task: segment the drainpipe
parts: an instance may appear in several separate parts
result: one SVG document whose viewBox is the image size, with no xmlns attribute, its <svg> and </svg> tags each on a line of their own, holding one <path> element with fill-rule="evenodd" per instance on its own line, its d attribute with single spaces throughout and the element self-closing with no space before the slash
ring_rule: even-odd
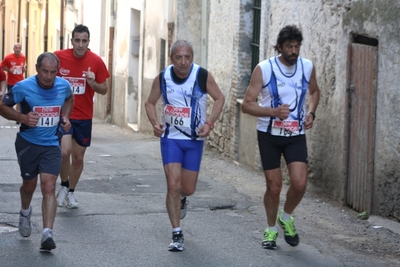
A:
<svg viewBox="0 0 400 267">
<path fill-rule="evenodd" d="M 5 56 L 5 21 L 6 13 L 5 15 L 6 10 L 6 6 L 4 2 L 0 3 L 2 4 L 2 15 L 3 13 L 2 20 L 2 58 L 1 56 L 2 60 Z"/>
<path fill-rule="evenodd" d="M 18 24 L 17 29 L 17 42 L 20 43 L 20 30 L 21 14 L 21 0 L 19 0 L 18 5 L 18 19 L 17 26 Z"/>
<path fill-rule="evenodd" d="M 204 0 L 202 1 L 201 12 L 201 66 L 202 66 L 207 69 L 207 50 L 208 40 L 207 36 L 208 26 L 208 0 Z"/>
<path fill-rule="evenodd" d="M 47 52 L 48 50 L 48 24 L 49 8 L 49 0 L 47 0 L 46 3 L 45 18 L 44 35 L 44 52 Z"/>
<path fill-rule="evenodd" d="M 64 11 L 65 1 L 63 0 L 61 0 L 61 11 L 60 18 L 61 16 L 60 23 L 60 50 L 62 50 L 64 46 Z"/>
<path fill-rule="evenodd" d="M 109 89 L 106 96 L 106 106 L 105 117 L 110 119 L 111 122 L 112 118 L 112 104 L 113 84 L 113 80 L 114 74 L 113 76 L 114 54 L 114 48 L 115 28 L 116 12 L 114 0 L 110 0 L 109 7 L 111 15 L 109 21 L 110 21 L 109 30 L 109 40 L 108 45 L 109 49 L 108 56 L 108 70 L 110 74 L 110 78 L 108 80 L 108 87 Z"/>
<path fill-rule="evenodd" d="M 26 10 L 26 15 L 27 25 L 26 29 L 25 44 L 25 52 L 26 62 L 26 66 L 28 66 L 28 62 L 29 58 L 28 57 L 28 53 L 29 49 L 28 48 L 29 44 L 28 40 L 29 42 L 28 34 L 29 36 L 29 18 L 30 6 L 30 2 L 29 0 L 27 1 Z M 29 76 L 27 70 L 25 73 L 25 77 L 27 77 Z"/>
</svg>

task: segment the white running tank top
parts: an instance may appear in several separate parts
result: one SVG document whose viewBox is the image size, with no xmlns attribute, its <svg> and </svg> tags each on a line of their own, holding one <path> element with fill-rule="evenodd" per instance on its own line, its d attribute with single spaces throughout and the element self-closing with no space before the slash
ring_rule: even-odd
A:
<svg viewBox="0 0 400 267">
<path fill-rule="evenodd" d="M 282 136 L 287 137 L 305 134 L 304 122 L 306 114 L 306 99 L 309 82 L 312 73 L 313 65 L 311 61 L 307 59 L 299 57 L 295 65 L 288 67 L 284 65 L 279 61 L 278 56 L 276 56 L 258 63 L 262 72 L 263 81 L 263 85 L 261 93 L 262 97 L 259 106 L 264 107 L 275 108 L 283 104 L 288 104 L 291 112 L 288 118 L 282 121 L 278 118 L 274 117 L 258 117 L 257 130 L 270 133 L 276 136 Z"/>
<path fill-rule="evenodd" d="M 206 109 L 207 93 L 201 90 L 198 84 L 198 73 L 200 66 L 196 64 L 192 63 L 192 67 L 189 75 L 181 84 L 174 80 L 172 72 L 173 65 L 171 65 L 166 68 L 162 74 L 161 83 L 161 88 L 163 101 L 162 120 L 165 130 L 162 137 L 171 139 L 192 140 L 204 140 L 204 138 L 198 136 L 197 132 L 199 127 L 206 122 Z"/>
</svg>

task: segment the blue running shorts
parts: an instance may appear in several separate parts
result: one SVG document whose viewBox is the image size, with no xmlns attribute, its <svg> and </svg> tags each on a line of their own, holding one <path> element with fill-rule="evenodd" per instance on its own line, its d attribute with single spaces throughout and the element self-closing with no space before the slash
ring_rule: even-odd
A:
<svg viewBox="0 0 400 267">
<path fill-rule="evenodd" d="M 162 156 L 163 164 L 164 165 L 171 163 L 181 163 L 183 168 L 192 171 L 199 171 L 201 163 L 204 145 L 204 140 L 199 141 L 193 140 L 182 140 L 176 139 L 160 138 L 161 152 Z"/>
</svg>

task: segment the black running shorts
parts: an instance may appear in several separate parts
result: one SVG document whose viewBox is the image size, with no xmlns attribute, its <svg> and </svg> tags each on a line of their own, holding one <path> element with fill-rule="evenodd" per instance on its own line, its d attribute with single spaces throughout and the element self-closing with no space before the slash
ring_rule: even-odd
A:
<svg viewBox="0 0 400 267">
<path fill-rule="evenodd" d="M 281 164 L 281 157 L 283 153 L 285 160 L 287 165 L 293 162 L 303 162 L 308 164 L 308 155 L 307 150 L 306 139 L 305 135 L 301 135 L 289 137 L 278 136 L 274 136 L 269 133 L 259 131 L 257 132 L 259 148 L 263 169 L 264 170 L 270 170 L 280 168 Z"/>
</svg>

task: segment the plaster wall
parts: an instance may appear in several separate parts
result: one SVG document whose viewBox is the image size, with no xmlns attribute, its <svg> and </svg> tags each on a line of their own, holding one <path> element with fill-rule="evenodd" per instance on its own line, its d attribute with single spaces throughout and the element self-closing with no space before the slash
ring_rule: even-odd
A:
<svg viewBox="0 0 400 267">
<path fill-rule="evenodd" d="M 79 9 L 82 14 L 82 24 L 86 25 L 89 29 L 90 35 L 90 40 L 89 47 L 91 51 L 101 57 L 103 61 L 108 69 L 108 54 L 101 54 L 101 47 L 109 48 L 109 27 L 104 25 L 109 25 L 110 17 L 104 14 L 109 14 L 110 3 L 109 2 L 103 7 L 101 1 L 97 0 L 88 0 L 82 1 L 76 1 L 75 5 Z M 107 95 L 102 95 L 95 92 L 94 99 L 94 117 L 105 120 L 106 116 Z M 79 24 L 79 12 L 76 12 L 75 15 L 77 20 L 75 24 Z M 67 27 L 71 28 L 71 25 L 67 22 L 70 25 Z M 74 27 L 73 25 L 71 32 L 71 34 Z M 109 87 L 112 85 L 107 81 L 109 83 Z M 102 23 L 103 20 L 106 23 Z M 103 8 L 106 10 L 101 10 Z M 110 72 L 110 76 L 112 75 Z"/>
<path fill-rule="evenodd" d="M 201 47 L 201 0 L 176 0 L 176 12 L 177 12 L 175 20 L 176 27 L 176 37 L 173 41 L 180 39 L 188 40 L 192 43 L 194 52 L 194 62 L 200 65 L 201 53 L 200 55 Z"/>
<path fill-rule="evenodd" d="M 214 129 L 207 140 L 208 146 L 231 158 L 237 159 L 237 154 L 239 134 L 238 130 L 239 114 L 240 105 L 237 103 L 237 99 L 243 96 L 249 80 L 251 70 L 250 67 L 251 58 L 249 55 L 252 30 L 251 4 L 245 1 L 230 0 L 222 1 L 207 0 L 207 9 L 206 14 L 201 14 L 201 1 L 195 1 L 184 0 L 178 1 L 177 8 L 177 38 L 184 38 L 192 41 L 195 52 L 194 62 L 200 64 L 201 55 L 201 31 L 202 19 L 207 21 L 206 26 L 207 37 L 203 40 L 206 44 L 207 49 L 206 62 L 206 67 L 213 76 L 226 98 L 222 113 L 216 123 Z M 211 112 L 213 101 L 209 98 L 207 113 Z"/>
<path fill-rule="evenodd" d="M 150 92 L 153 80 L 159 73 L 161 68 L 166 67 L 161 65 L 161 39 L 168 40 L 168 23 L 174 24 L 175 12 L 175 0 L 154 0 L 150 1 L 140 0 L 131 1 L 127 0 L 111 1 L 113 4 L 111 7 L 112 19 L 109 24 L 114 27 L 113 57 L 112 64 L 113 69 L 112 76 L 111 122 L 117 125 L 125 126 L 132 121 L 137 121 L 137 129 L 143 132 L 152 133 L 152 126 L 148 121 L 144 107 L 144 104 Z M 133 55 L 132 50 L 132 42 L 139 40 L 138 54 Z M 165 61 L 168 65 L 168 47 L 165 48 Z M 131 106 L 132 100 L 136 106 Z M 158 105 L 161 107 L 161 100 Z"/>
<path fill-rule="evenodd" d="M 114 20 L 115 27 L 114 32 L 113 71 L 113 80 L 112 85 L 113 89 L 112 100 L 112 122 L 117 125 L 126 126 L 127 119 L 126 117 L 127 94 L 129 71 L 128 73 L 129 59 L 129 37 L 131 9 L 132 7 L 131 1 L 122 0 L 117 2 L 115 9 L 116 16 Z M 143 1 L 134 1 L 141 12 L 143 8 Z M 140 6 L 135 2 L 141 2 Z"/>
<path fill-rule="evenodd" d="M 174 1 L 156 0 L 158 1 L 147 1 L 146 8 L 144 15 L 144 22 L 146 30 L 143 34 L 144 38 L 143 47 L 143 80 L 141 85 L 143 89 L 140 94 L 143 103 L 139 106 L 141 116 L 140 131 L 143 132 L 152 133 L 152 126 L 148 120 L 144 106 L 144 102 L 146 101 L 151 89 L 151 86 L 154 79 L 160 72 L 160 70 L 165 68 L 167 66 L 161 66 L 161 54 L 164 52 L 166 65 L 170 64 L 168 58 L 169 53 L 168 48 L 168 23 L 174 22 L 171 14 L 175 9 L 175 5 Z M 157 107 L 157 113 L 161 122 L 161 99 L 159 99 Z M 161 51 L 161 39 L 166 40 L 166 47 L 164 51 Z"/>
</svg>

